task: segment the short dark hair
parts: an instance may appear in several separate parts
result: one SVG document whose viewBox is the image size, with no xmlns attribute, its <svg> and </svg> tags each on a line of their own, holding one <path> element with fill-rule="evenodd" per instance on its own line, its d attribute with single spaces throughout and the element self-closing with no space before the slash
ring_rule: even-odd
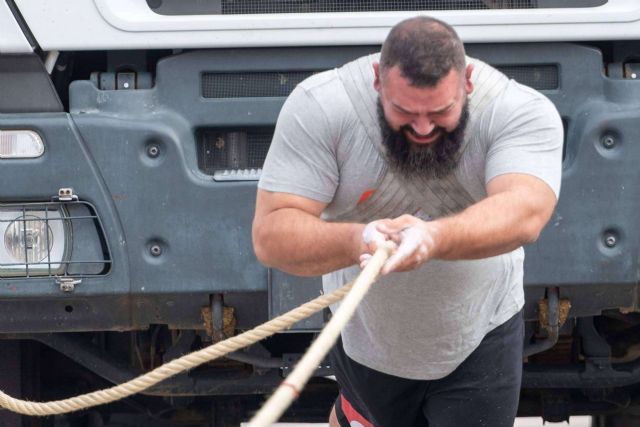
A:
<svg viewBox="0 0 640 427">
<path fill-rule="evenodd" d="M 408 19 L 401 22 L 394 26 L 382 46 L 380 62 L 380 73 L 383 74 L 394 66 L 398 66 L 403 77 L 409 80 L 411 85 L 419 87 L 434 87 L 452 68 L 463 74 L 466 62 L 463 44 L 454 29 L 446 23 L 431 17 L 422 16 Z"/>
</svg>

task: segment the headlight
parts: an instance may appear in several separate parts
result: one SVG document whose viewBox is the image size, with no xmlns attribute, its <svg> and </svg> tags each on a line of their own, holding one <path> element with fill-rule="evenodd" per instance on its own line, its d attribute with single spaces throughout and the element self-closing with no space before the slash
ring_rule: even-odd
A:
<svg viewBox="0 0 640 427">
<path fill-rule="evenodd" d="M 44 152 L 44 142 L 37 132 L 27 130 L 0 130 L 0 159 L 13 159 L 36 158 L 42 156 Z"/>
<path fill-rule="evenodd" d="M 67 216 L 65 208 L 61 205 L 57 210 L 39 209 L 30 209 L 0 208 L 0 236 L 3 236 L 3 243 L 0 247 L 0 277 L 32 276 L 61 274 L 65 269 L 70 253 L 70 245 L 69 245 L 71 230 L 67 223 Z"/>
</svg>

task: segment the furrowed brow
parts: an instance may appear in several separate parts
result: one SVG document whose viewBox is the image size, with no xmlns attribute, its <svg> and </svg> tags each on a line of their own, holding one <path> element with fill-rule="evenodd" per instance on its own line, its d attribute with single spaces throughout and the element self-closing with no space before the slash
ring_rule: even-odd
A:
<svg viewBox="0 0 640 427">
<path fill-rule="evenodd" d="M 455 104 L 453 101 L 452 103 L 442 108 L 432 111 L 432 113 L 437 114 L 446 112 L 453 108 L 453 107 Z"/>
<path fill-rule="evenodd" d="M 450 110 L 454 107 L 455 103 L 456 102 L 452 102 L 452 103 L 444 107 L 429 112 L 429 114 L 439 114 L 444 113 Z M 404 113 L 409 114 L 414 114 L 412 115 L 419 114 L 420 113 L 413 112 L 408 110 L 397 104 L 393 103 L 392 104 L 395 109 Z"/>
</svg>

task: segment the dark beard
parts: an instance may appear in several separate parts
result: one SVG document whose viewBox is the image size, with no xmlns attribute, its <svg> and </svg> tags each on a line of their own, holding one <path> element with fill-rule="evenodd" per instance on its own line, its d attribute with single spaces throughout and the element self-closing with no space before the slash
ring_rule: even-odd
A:
<svg viewBox="0 0 640 427">
<path fill-rule="evenodd" d="M 450 133 L 442 128 L 437 128 L 441 133 L 440 137 L 432 143 L 425 145 L 413 143 L 407 139 L 404 132 L 410 131 L 409 124 L 397 131 L 393 130 L 386 120 L 380 100 L 378 99 L 377 109 L 378 113 L 378 120 L 382 136 L 383 146 L 385 147 L 386 159 L 391 169 L 408 179 L 421 176 L 430 179 L 440 179 L 445 177 L 455 169 L 459 160 L 459 152 L 463 143 L 465 128 L 468 121 L 468 102 L 464 104 L 458 125 Z"/>
</svg>

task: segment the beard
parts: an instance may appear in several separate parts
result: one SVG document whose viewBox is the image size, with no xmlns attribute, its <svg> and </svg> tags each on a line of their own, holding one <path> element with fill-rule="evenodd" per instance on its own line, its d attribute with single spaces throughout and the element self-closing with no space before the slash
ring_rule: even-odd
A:
<svg viewBox="0 0 640 427">
<path fill-rule="evenodd" d="M 459 160 L 459 154 L 464 138 L 464 134 L 469 115 L 467 101 L 463 106 L 458 125 L 450 132 L 438 126 L 434 129 L 441 134 L 434 142 L 427 144 L 417 144 L 408 140 L 405 134 L 413 132 L 410 125 L 405 125 L 397 131 L 390 126 L 385 117 L 382 105 L 378 98 L 377 108 L 379 125 L 381 131 L 386 160 L 392 170 L 407 178 L 423 177 L 429 179 L 440 179 L 445 177 L 455 169 Z"/>
</svg>

